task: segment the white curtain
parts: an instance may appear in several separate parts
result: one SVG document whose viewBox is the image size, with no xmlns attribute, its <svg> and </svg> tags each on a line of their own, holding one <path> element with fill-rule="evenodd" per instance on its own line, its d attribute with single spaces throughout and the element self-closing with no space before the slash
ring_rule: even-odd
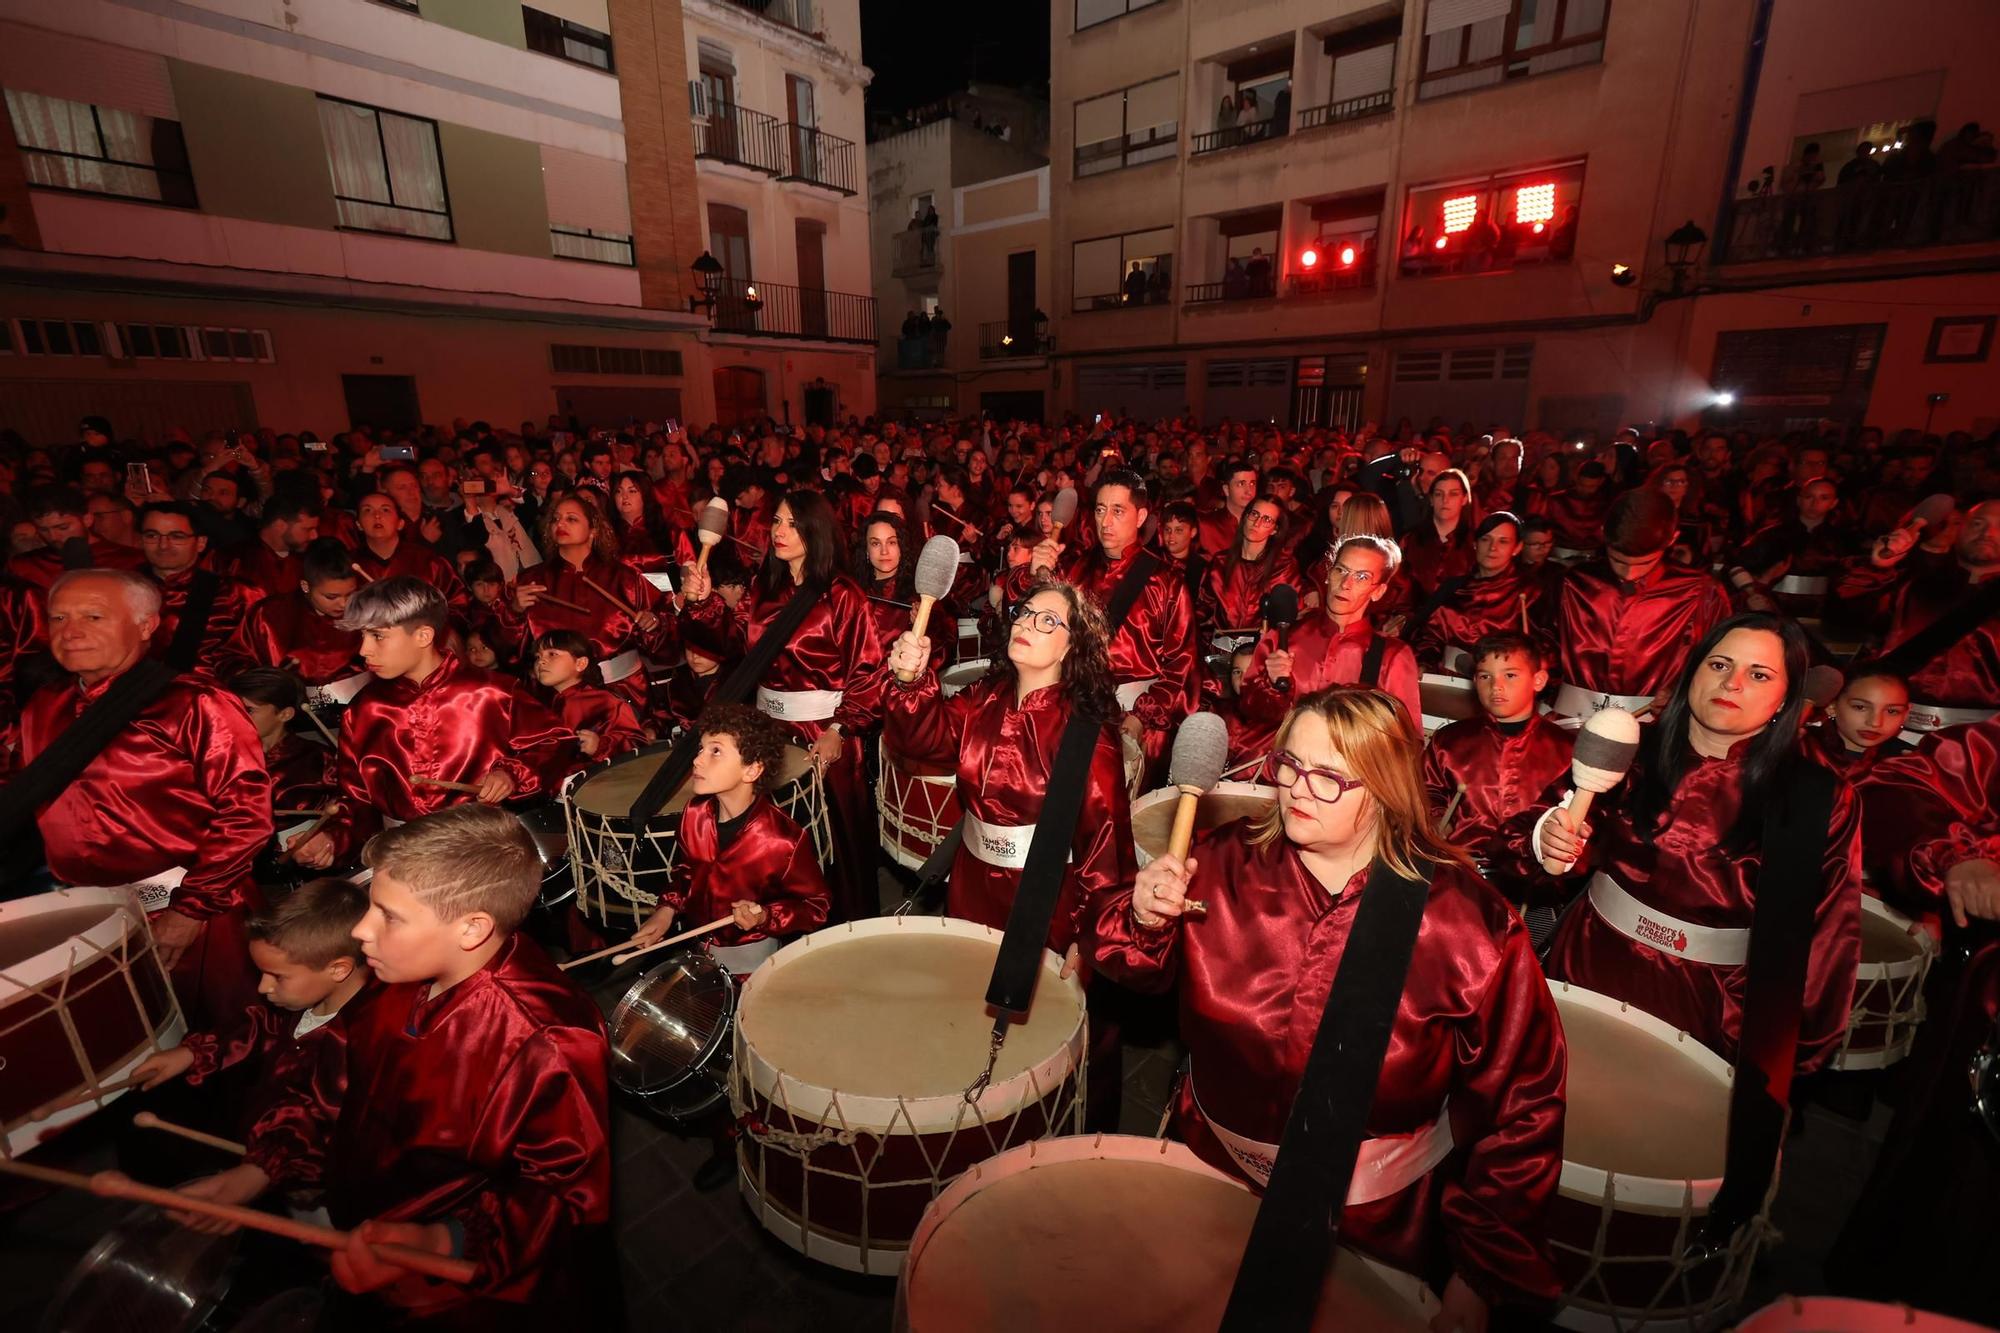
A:
<svg viewBox="0 0 2000 1333">
<path fill-rule="evenodd" d="M 322 98 L 318 106 L 340 221 L 349 227 L 446 239 L 451 235 L 435 128 L 432 123 Z"/>
<path fill-rule="evenodd" d="M 335 194 L 344 198 L 385 203 L 392 202 L 377 130 L 376 113 L 370 109 L 322 99 L 318 104 Z"/>
<path fill-rule="evenodd" d="M 5 94 L 17 141 L 23 148 L 48 150 L 24 155 L 30 181 L 41 185 L 153 199 L 162 197 L 157 174 L 143 165 L 152 162 L 152 118 L 112 108 L 98 108 L 95 119 L 90 104 L 9 89 Z"/>
</svg>

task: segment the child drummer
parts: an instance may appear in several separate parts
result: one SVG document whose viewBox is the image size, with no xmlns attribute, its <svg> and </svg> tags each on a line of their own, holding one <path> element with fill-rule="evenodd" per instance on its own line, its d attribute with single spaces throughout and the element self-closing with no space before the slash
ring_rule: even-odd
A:
<svg viewBox="0 0 2000 1333">
<path fill-rule="evenodd" d="M 252 1129 L 244 1165 L 186 1188 L 205 1197 L 243 1203 L 274 1186 L 322 1185 L 333 1224 L 353 1230 L 350 1246 L 333 1255 L 333 1277 L 348 1292 L 368 1294 L 427 1326 L 541 1329 L 582 1326 L 599 1297 L 593 1231 L 608 1222 L 611 1196 L 605 1034 L 597 1009 L 518 928 L 537 900 L 542 871 L 533 841 L 512 814 L 468 803 L 377 834 L 364 849 L 370 908 L 353 932 L 379 986 L 345 1008 L 345 1049 L 319 1064 L 312 1079 L 280 1091 Z M 477 1275 L 464 1287 L 419 1277 L 378 1257 L 370 1242 L 403 1244 L 471 1260 Z M 339 1327 L 359 1327 L 368 1314 L 354 1309 Z"/>
</svg>

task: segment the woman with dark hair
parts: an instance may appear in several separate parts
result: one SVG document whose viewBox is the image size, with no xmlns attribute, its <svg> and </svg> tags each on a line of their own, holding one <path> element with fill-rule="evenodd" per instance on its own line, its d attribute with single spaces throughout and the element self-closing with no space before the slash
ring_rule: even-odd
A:
<svg viewBox="0 0 2000 1333">
<path fill-rule="evenodd" d="M 899 635 L 912 627 L 916 599 L 914 577 L 917 549 L 912 543 L 909 525 L 900 516 L 886 511 L 875 511 L 861 527 L 849 568 L 867 593 L 873 640 L 877 648 L 874 660 L 881 660 Z M 956 615 L 950 603 L 941 600 L 932 610 L 932 624 L 956 625 Z M 942 667 L 949 637 L 938 634 L 933 666 Z"/>
<path fill-rule="evenodd" d="M 1523 475 L 1518 488 L 1516 512 L 1539 515 L 1547 513 L 1550 498 L 1569 487 L 1569 459 L 1550 441 L 1535 464 L 1532 472 Z"/>
<path fill-rule="evenodd" d="M 1344 484 L 1330 482 L 1314 498 L 1314 515 L 1310 525 L 1292 548 L 1294 564 L 1308 583 L 1315 583 L 1321 576 L 1318 568 L 1331 554 L 1339 539 L 1339 524 L 1345 507 L 1354 493 L 1352 488 Z"/>
<path fill-rule="evenodd" d="M 865 783 L 860 739 L 879 717 L 879 649 L 874 641 L 866 594 L 855 578 L 841 569 L 842 544 L 830 504 L 817 492 L 794 490 L 781 499 L 771 520 L 769 549 L 746 594 L 731 607 L 715 593 L 709 572 L 692 565 L 683 571 L 682 632 L 718 660 L 750 652 L 796 594 L 813 598 L 812 606 L 758 683 L 755 699 L 757 709 L 785 724 L 821 769 L 832 808 L 836 863 L 828 873 L 835 893 L 833 921 L 873 917 L 880 911 L 874 864 L 877 841 L 872 798 Z"/>
<path fill-rule="evenodd" d="M 610 482 L 610 522 L 618 538 L 620 558 L 640 574 L 665 572 L 695 559 L 694 550 L 683 528 L 670 523 L 661 509 L 652 480 L 643 472 L 631 470 L 616 473 Z"/>
<path fill-rule="evenodd" d="M 1258 626 L 1263 595 L 1272 587 L 1282 582 L 1304 591 L 1304 583 L 1287 549 L 1287 522 L 1281 502 L 1269 493 L 1259 495 L 1244 510 L 1235 540 L 1225 554 L 1209 563 L 1196 604 L 1198 635 L 1203 642 L 1232 629 Z"/>
<path fill-rule="evenodd" d="M 1096 963 L 1106 977 L 1160 993 L 1178 984 L 1180 1028 L 1191 1062 L 1172 1111 L 1176 1133 L 1208 1163 L 1260 1186 L 1266 1183 L 1363 899 L 1376 868 L 1431 882 L 1340 1224 L 1341 1243 L 1407 1273 L 1433 1278 L 1449 1263 L 1436 1329 L 1485 1329 L 1490 1305 L 1546 1305 L 1560 1287 L 1547 1250 L 1545 1212 L 1561 1173 L 1566 1055 L 1561 1025 L 1523 924 L 1434 825 L 1419 771 L 1420 737 L 1403 706 L 1379 690 L 1338 686 L 1304 696 L 1284 720 L 1266 770 L 1278 793 L 1272 812 L 1201 833 L 1186 860 L 1165 854 L 1139 871 L 1129 891 L 1106 896 L 1096 919 Z M 1184 925 L 1191 898 L 1204 904 L 1203 915 Z"/>
<path fill-rule="evenodd" d="M 1073 712 L 1099 724 L 1085 794 L 1047 943 L 1058 954 L 1086 939 L 1099 900 L 1128 881 L 1134 869 L 1128 798 L 1116 724 L 1122 713 L 1115 699 L 1103 617 L 1073 585 L 1045 578 L 1036 581 L 1016 608 L 1005 651 L 984 678 L 950 698 L 943 697 L 932 662 L 932 640 L 905 632 L 892 644 L 889 667 L 916 673 L 913 682 L 886 684 L 883 703 L 888 748 L 933 770 L 956 771 L 959 802 L 967 817 L 966 836 L 953 863 L 946 913 L 1004 929 L 1050 778 L 1050 767 Z"/>
<path fill-rule="evenodd" d="M 1429 601 L 1415 614 L 1408 640 L 1424 670 L 1444 669 L 1460 675 L 1452 661 L 1489 634 L 1517 632 L 1534 636 L 1541 632 L 1530 627 L 1539 616 L 1544 584 L 1522 573 L 1517 560 L 1522 547 L 1521 521 L 1512 513 L 1501 511 L 1487 516 L 1474 531 L 1472 570 L 1443 582 Z"/>
<path fill-rule="evenodd" d="M 1426 516 L 1398 539 L 1404 556 L 1404 572 L 1410 586 L 1412 604 L 1420 606 L 1435 594 L 1442 581 L 1470 572 L 1473 562 L 1471 484 L 1464 472 L 1452 467 L 1436 475 L 1426 496 Z"/>
<path fill-rule="evenodd" d="M 1587 899 L 1566 913 L 1546 960 L 1549 975 L 1627 1002 L 1695 1036 L 1725 1058 L 1735 1057 L 1765 815 L 1773 804 L 1789 799 L 1803 766 L 1816 763 L 1799 745 L 1809 648 L 1802 632 L 1788 619 L 1753 612 L 1724 620 L 1689 657 L 1658 724 L 1646 727 L 1638 761 L 1624 784 L 1596 802 L 1582 828 L 1564 805 L 1551 805 L 1533 825 L 1534 855 L 1591 871 Z M 1832 1055 L 1845 1031 L 1859 952 L 1860 811 L 1848 783 L 1838 781 L 1816 903 L 1796 1061 L 1803 1073 Z"/>
</svg>

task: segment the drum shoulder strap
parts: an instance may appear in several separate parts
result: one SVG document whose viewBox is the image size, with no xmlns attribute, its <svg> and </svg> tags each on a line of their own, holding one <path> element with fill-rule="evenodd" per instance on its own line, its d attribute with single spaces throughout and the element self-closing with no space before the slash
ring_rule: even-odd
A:
<svg viewBox="0 0 2000 1333">
<path fill-rule="evenodd" d="M 1405 878 L 1379 860 L 1372 867 L 1322 1015 L 1221 1325 L 1222 1333 L 1303 1333 L 1312 1326 L 1328 1269 L 1332 1265 L 1339 1226 L 1413 954 L 1434 871 L 1427 867 L 1418 879 Z"/>
<path fill-rule="evenodd" d="M 214 607 L 222 589 L 221 578 L 210 570 L 197 568 L 191 576 L 181 612 L 165 656 L 166 662 L 177 671 L 188 671 L 196 665 Z"/>
<path fill-rule="evenodd" d="M 1149 551 L 1142 550 L 1133 557 L 1129 566 L 1123 574 L 1105 608 L 1106 629 L 1109 635 L 1115 636 L 1122 627 L 1158 566 L 1158 559 Z"/>
<path fill-rule="evenodd" d="M 1880 665 L 1907 678 L 1931 664 L 1937 657 L 1950 650 L 1988 619 L 2000 614 L 2000 576 L 1985 580 L 1942 614 L 1899 644 L 1887 650 L 1878 661 Z"/>
<path fill-rule="evenodd" d="M 1358 684 L 1373 688 L 1379 688 L 1381 672 L 1390 637 L 1371 626 L 1371 638 L 1365 654 Z"/>
<path fill-rule="evenodd" d="M 0 792 L 0 842 L 10 842 L 28 828 L 41 808 L 67 788 L 131 721 L 177 680 L 177 673 L 168 664 L 144 658 L 120 676 Z"/>
</svg>

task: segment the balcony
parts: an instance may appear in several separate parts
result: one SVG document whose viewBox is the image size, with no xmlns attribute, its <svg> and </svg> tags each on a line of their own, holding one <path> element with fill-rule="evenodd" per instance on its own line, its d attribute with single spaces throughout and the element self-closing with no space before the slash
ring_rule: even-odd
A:
<svg viewBox="0 0 2000 1333">
<path fill-rule="evenodd" d="M 1179 137 L 1177 125 L 1165 125 L 1079 146 L 1074 151 L 1074 175 L 1079 178 L 1171 158 L 1176 155 Z"/>
<path fill-rule="evenodd" d="M 780 124 L 775 117 L 730 103 L 711 101 L 706 103 L 705 116 L 699 116 L 693 121 L 696 158 L 743 166 L 774 176 L 782 174 L 785 168 L 784 141 L 780 133 Z"/>
<path fill-rule="evenodd" d="M 980 355 L 982 359 L 1001 360 L 1014 358 L 1046 356 L 1052 349 L 1053 341 L 1045 330 L 1039 331 L 1031 324 L 1022 324 L 1016 321 L 1001 320 L 980 323 Z"/>
<path fill-rule="evenodd" d="M 1815 191 L 1754 196 L 1734 201 L 1725 216 L 1717 258 L 1722 263 L 1742 263 L 1781 259 L 1807 259 L 2000 241 L 2000 171 L 1963 170 L 1903 181 L 1856 180 Z"/>
<path fill-rule="evenodd" d="M 1385 89 L 1381 91 L 1305 109 L 1299 113 L 1298 130 L 1303 131 L 1357 121 L 1391 113 L 1394 108 L 1394 89 Z"/>
<path fill-rule="evenodd" d="M 1231 272 L 1221 281 L 1188 285 L 1183 302 L 1189 305 L 1262 299 L 1268 299 L 1277 296 L 1275 276 L 1267 265 L 1257 270 Z"/>
<path fill-rule="evenodd" d="M 850 196 L 856 194 L 855 143 L 808 126 L 786 123 L 780 129 L 788 154 L 787 166 L 778 179 L 806 183 Z"/>
<path fill-rule="evenodd" d="M 946 365 L 946 351 L 943 341 L 935 339 L 928 334 L 911 337 L 899 337 L 896 341 L 896 369 L 905 371 L 942 370 Z"/>
<path fill-rule="evenodd" d="M 937 228 L 919 228 L 902 231 L 892 234 L 891 274 L 896 277 L 915 277 L 934 276 L 941 272 L 940 234 Z"/>
<path fill-rule="evenodd" d="M 1190 156 L 1197 156 L 1239 147 L 1281 136 L 1285 131 L 1281 128 L 1274 128 L 1278 122 L 1275 116 L 1237 125 L 1194 136 L 1191 143 Z"/>
<path fill-rule="evenodd" d="M 817 39 L 821 38 L 818 16 L 812 0 L 725 0 L 731 5 L 759 16 L 773 23 Z"/>
<path fill-rule="evenodd" d="M 717 289 L 713 325 L 717 331 L 755 336 L 802 338 L 871 344 L 875 343 L 875 301 L 872 296 L 723 277 Z"/>
</svg>

